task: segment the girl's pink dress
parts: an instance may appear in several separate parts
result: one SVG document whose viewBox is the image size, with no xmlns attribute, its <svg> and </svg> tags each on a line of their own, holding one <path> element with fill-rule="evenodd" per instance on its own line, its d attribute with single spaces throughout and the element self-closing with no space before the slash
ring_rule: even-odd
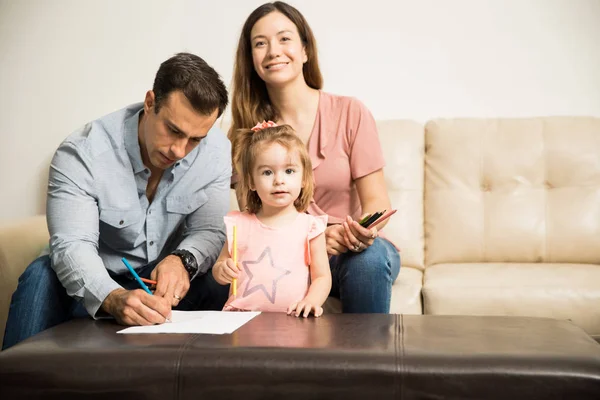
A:
<svg viewBox="0 0 600 400">
<path fill-rule="evenodd" d="M 283 227 L 274 228 L 261 223 L 255 215 L 246 212 L 232 211 L 225 216 L 229 254 L 233 256 L 233 225 L 237 228 L 237 248 L 238 264 L 242 272 L 237 280 L 237 298 L 233 297 L 232 290 L 223 310 L 228 311 L 240 310 L 247 311 L 286 312 L 290 305 L 300 301 L 306 296 L 310 283 L 310 240 L 324 232 L 327 225 L 327 216 L 314 216 L 300 212 L 292 223 Z"/>
</svg>

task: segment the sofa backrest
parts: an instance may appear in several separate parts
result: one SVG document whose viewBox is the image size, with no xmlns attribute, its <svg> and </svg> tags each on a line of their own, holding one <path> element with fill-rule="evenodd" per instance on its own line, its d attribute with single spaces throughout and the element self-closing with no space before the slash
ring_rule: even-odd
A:
<svg viewBox="0 0 600 400">
<path fill-rule="evenodd" d="M 425 215 L 426 265 L 455 262 L 532 262 L 598 263 L 600 259 L 600 119 L 584 117 L 551 117 L 522 119 L 441 119 L 430 121 L 425 126 Z"/>
<path fill-rule="evenodd" d="M 398 210 L 390 219 L 384 230 L 386 236 L 400 247 L 402 265 L 420 269 L 424 269 L 424 227 L 423 204 L 424 176 L 424 126 L 411 120 L 389 120 L 387 121 L 378 121 L 377 126 L 386 164 L 384 171 L 388 191 L 393 208 Z"/>
</svg>

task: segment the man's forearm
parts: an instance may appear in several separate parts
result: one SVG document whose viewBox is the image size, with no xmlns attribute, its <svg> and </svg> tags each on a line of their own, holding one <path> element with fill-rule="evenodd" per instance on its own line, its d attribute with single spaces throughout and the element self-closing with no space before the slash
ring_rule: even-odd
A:
<svg viewBox="0 0 600 400">
<path fill-rule="evenodd" d="M 68 295 L 82 302 L 84 306 L 90 315 L 95 318 L 102 303 L 105 299 L 112 291 L 122 287 L 110 277 L 101 259 L 97 254 L 93 246 L 80 243 L 69 243 L 58 246 L 51 246 L 51 252 L 52 266 L 56 273 L 59 280 L 65 288 Z"/>
<path fill-rule="evenodd" d="M 206 273 L 215 263 L 222 247 L 225 241 L 225 232 L 221 229 L 214 229 L 212 230 L 205 230 L 188 236 L 179 244 L 178 248 L 190 251 L 196 259 L 199 268 L 197 276 Z"/>
<path fill-rule="evenodd" d="M 224 244 L 226 235 L 225 230 L 224 217 L 229 210 L 230 194 L 230 181 L 229 164 L 223 164 L 224 168 L 219 179 L 208 186 L 205 190 L 208 200 L 205 204 L 191 214 L 186 217 L 186 228 L 183 233 L 183 239 L 177 248 L 190 251 L 196 258 L 199 269 L 198 274 L 204 274 L 213 266 Z"/>
</svg>

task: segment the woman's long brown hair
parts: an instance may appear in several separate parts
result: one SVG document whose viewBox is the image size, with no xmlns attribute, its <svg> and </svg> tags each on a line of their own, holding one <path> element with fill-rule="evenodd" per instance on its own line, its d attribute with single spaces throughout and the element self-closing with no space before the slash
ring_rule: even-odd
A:
<svg viewBox="0 0 600 400">
<path fill-rule="evenodd" d="M 302 14 L 295 8 L 284 2 L 278 1 L 270 3 L 263 4 L 252 12 L 244 23 L 238 44 L 234 68 L 232 90 L 232 123 L 228 135 L 231 141 L 239 129 L 250 128 L 259 122 L 271 120 L 276 121 L 279 117 L 278 112 L 271 103 L 265 83 L 254 70 L 251 43 L 251 31 L 258 20 L 273 12 L 279 12 L 292 21 L 298 29 L 299 35 L 304 45 L 307 56 L 307 61 L 303 66 L 303 75 L 308 86 L 314 89 L 321 89 L 323 84 L 322 76 L 319 68 L 316 41 L 312 31 Z"/>
</svg>

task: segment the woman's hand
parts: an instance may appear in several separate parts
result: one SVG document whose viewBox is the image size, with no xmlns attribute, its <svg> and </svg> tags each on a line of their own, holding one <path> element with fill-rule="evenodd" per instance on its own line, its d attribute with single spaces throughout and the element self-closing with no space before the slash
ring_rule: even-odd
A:
<svg viewBox="0 0 600 400">
<path fill-rule="evenodd" d="M 235 264 L 231 258 L 227 258 L 227 259 L 217 262 L 212 269 L 213 276 L 219 284 L 224 285 L 231 284 L 233 280 L 238 278 L 240 271 L 239 267 Z"/>
<path fill-rule="evenodd" d="M 362 226 L 356 221 L 349 216 L 346 219 L 342 224 L 344 231 L 344 240 L 348 249 L 354 252 L 360 252 L 372 245 L 378 234 L 377 228 L 375 227 L 368 229 Z"/>
<path fill-rule="evenodd" d="M 344 228 L 341 224 L 337 224 L 328 226 L 325 231 L 326 243 L 326 250 L 328 255 L 332 255 L 337 256 L 347 252 L 349 248 L 346 241 L 344 239 Z"/>
</svg>

